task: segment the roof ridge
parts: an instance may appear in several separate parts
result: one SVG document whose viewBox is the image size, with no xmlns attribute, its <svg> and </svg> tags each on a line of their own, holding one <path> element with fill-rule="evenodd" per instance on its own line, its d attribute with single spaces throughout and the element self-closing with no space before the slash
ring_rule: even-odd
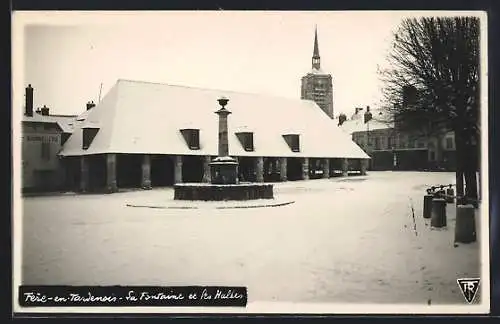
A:
<svg viewBox="0 0 500 324">
<path fill-rule="evenodd" d="M 287 97 L 271 94 L 254 92 L 250 92 L 233 90 L 222 89 L 210 88 L 206 88 L 199 86 L 194 86 L 175 84 L 168 83 L 162 82 L 156 82 L 152 81 L 138 80 L 119 78 L 116 83 L 122 82 L 120 81 L 135 83 L 141 83 L 159 85 L 165 86 L 182 88 L 200 90 L 213 91 L 217 91 L 227 93 L 232 93 L 236 94 L 264 96 L 280 99 L 295 101 L 308 101 L 315 102 L 311 100 Z"/>
</svg>

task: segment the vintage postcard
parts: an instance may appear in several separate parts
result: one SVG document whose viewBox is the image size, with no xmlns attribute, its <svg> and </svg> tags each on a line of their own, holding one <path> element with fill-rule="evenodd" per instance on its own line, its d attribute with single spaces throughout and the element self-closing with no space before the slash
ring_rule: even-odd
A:
<svg viewBox="0 0 500 324">
<path fill-rule="evenodd" d="M 479 11 L 218 11 L 96 12 L 12 12 L 13 101 L 12 112 L 14 201 L 13 226 L 13 311 L 21 313 L 162 313 L 401 314 L 489 313 L 490 306 L 488 185 L 487 14 Z"/>
</svg>

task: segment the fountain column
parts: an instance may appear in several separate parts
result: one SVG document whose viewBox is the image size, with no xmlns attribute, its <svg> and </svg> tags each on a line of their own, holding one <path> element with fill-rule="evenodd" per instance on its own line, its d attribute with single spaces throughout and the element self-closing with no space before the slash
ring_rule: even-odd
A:
<svg viewBox="0 0 500 324">
<path fill-rule="evenodd" d="M 219 116 L 218 145 L 218 156 L 210 163 L 211 169 L 211 184 L 238 184 L 238 162 L 233 158 L 229 157 L 228 130 L 228 115 L 232 113 L 225 108 L 229 100 L 223 97 L 217 100 L 221 107 L 218 111 L 214 112 Z"/>
</svg>

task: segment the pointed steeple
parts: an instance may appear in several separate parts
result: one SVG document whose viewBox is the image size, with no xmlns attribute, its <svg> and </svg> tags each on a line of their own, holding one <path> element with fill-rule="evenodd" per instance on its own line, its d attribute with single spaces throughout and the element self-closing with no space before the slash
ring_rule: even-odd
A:
<svg viewBox="0 0 500 324">
<path fill-rule="evenodd" d="M 314 47 L 312 59 L 312 68 L 318 70 L 320 69 L 320 59 L 318 42 L 317 33 L 317 26 L 315 26 L 315 30 Z"/>
</svg>

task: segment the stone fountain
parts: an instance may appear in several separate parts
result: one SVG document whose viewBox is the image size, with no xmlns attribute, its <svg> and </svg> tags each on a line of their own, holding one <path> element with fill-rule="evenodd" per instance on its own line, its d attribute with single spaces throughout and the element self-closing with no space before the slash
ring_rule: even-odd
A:
<svg viewBox="0 0 500 324">
<path fill-rule="evenodd" d="M 272 184 L 256 183 L 248 183 L 240 184 L 238 177 L 238 161 L 229 155 L 228 132 L 228 116 L 232 113 L 224 107 L 229 103 L 229 99 L 223 97 L 218 99 L 218 102 L 221 107 L 216 113 L 219 118 L 218 143 L 218 156 L 210 162 L 211 179 L 211 183 L 179 183 L 174 185 L 174 200 L 198 200 L 211 201 L 234 200 L 273 199 L 274 197 Z"/>
</svg>

